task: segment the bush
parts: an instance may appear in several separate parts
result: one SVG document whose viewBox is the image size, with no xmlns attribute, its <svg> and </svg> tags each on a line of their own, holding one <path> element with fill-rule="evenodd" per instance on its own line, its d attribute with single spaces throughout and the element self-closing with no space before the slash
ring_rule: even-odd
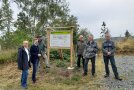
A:
<svg viewBox="0 0 134 90">
<path fill-rule="evenodd" d="M 3 50 L 5 51 L 1 51 L 0 54 L 0 64 L 14 61 L 17 59 L 17 51 L 15 50 Z"/>
<path fill-rule="evenodd" d="M 50 53 L 50 58 L 55 59 L 60 59 L 60 55 L 58 50 L 51 50 Z M 70 51 L 68 50 L 63 50 L 63 59 L 69 61 L 70 61 Z"/>
<path fill-rule="evenodd" d="M 56 65 L 58 67 L 65 67 L 66 66 L 64 62 L 65 61 L 57 60 Z"/>
<path fill-rule="evenodd" d="M 60 59 L 60 56 L 58 52 L 56 51 L 58 50 L 51 50 L 50 53 L 50 58 L 56 59 Z"/>
</svg>

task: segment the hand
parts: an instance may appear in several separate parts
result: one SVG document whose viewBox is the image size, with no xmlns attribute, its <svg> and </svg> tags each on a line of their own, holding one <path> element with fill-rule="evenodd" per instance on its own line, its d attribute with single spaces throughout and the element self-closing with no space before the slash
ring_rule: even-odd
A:
<svg viewBox="0 0 134 90">
<path fill-rule="evenodd" d="M 111 55 L 111 52 L 106 53 L 109 55 Z"/>
<path fill-rule="evenodd" d="M 42 54 L 38 54 L 39 58 L 41 55 Z"/>
</svg>

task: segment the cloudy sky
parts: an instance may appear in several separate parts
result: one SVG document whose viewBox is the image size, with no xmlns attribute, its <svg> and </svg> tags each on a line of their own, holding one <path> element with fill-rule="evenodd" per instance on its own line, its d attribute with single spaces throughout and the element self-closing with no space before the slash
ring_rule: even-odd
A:
<svg viewBox="0 0 134 90">
<path fill-rule="evenodd" d="M 81 27 L 84 28 L 89 28 L 87 29 L 91 31 L 90 32 L 94 34 L 95 38 L 101 37 L 100 36 L 100 29 L 103 21 L 105 21 L 107 25 L 108 29 L 109 28 L 112 35 L 113 36 L 120 36 L 120 35 L 124 36 L 124 32 L 125 32 L 127 28 L 134 36 L 134 0 L 68 0 L 66 1 L 70 2 L 70 6 L 71 14 L 72 14 L 78 17 L 78 21 Z"/>
<path fill-rule="evenodd" d="M 123 36 L 127 28 L 131 34 L 134 35 L 134 0 L 67 0 L 68 3 L 69 1 L 70 14 L 72 14 L 78 18 L 78 22 L 82 29 L 83 28 L 88 28 L 89 31 L 93 34 L 94 34 L 95 38 L 101 37 L 100 36 L 101 29 L 100 31 L 100 29 L 103 21 L 105 21 L 107 25 L 108 29 L 109 28 L 112 35 L 112 36 L 116 37 L 117 36 Z M 11 6 L 14 11 L 14 18 L 18 17 L 17 16 L 18 10 L 17 8 L 19 8 L 14 4 L 11 5 Z"/>
</svg>

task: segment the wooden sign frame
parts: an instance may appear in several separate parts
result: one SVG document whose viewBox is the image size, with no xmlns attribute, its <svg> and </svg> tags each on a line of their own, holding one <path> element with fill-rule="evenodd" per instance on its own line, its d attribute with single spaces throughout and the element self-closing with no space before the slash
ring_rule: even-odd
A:
<svg viewBox="0 0 134 90">
<path fill-rule="evenodd" d="M 47 50 L 48 62 L 50 62 L 50 50 L 53 49 L 61 49 L 59 50 L 64 49 L 69 49 L 70 51 L 70 67 L 67 68 L 69 69 L 73 69 L 73 48 L 74 50 L 73 45 L 73 27 L 71 26 L 69 27 L 47 27 Z M 61 28 L 62 29 L 61 32 L 64 28 L 65 30 L 63 31 L 67 30 L 70 30 L 70 47 L 50 47 L 50 35 L 53 30 L 53 29 L 58 29 L 59 32 Z M 57 30 L 55 30 L 55 31 L 56 31 Z"/>
</svg>

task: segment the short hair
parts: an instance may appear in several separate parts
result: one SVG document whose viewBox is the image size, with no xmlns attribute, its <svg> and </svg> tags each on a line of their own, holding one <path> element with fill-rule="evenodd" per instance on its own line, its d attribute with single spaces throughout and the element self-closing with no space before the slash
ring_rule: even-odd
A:
<svg viewBox="0 0 134 90">
<path fill-rule="evenodd" d="M 94 35 L 92 34 L 90 34 L 88 35 L 94 37 Z"/>
<path fill-rule="evenodd" d="M 105 33 L 105 36 L 110 36 L 111 38 L 111 34 L 109 33 Z"/>
<path fill-rule="evenodd" d="M 27 43 L 29 42 L 26 40 L 22 42 L 24 43 L 22 44 Z"/>
<path fill-rule="evenodd" d="M 83 39 L 83 35 L 79 35 L 79 39 L 80 38 L 82 37 Z"/>
<path fill-rule="evenodd" d="M 33 40 L 38 40 L 38 38 L 34 38 Z"/>
</svg>

